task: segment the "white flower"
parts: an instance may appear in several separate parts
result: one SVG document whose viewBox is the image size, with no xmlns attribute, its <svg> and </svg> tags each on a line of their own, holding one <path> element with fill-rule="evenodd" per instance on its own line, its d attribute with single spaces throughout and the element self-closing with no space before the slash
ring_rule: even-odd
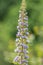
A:
<svg viewBox="0 0 43 65">
<path fill-rule="evenodd" d="M 28 17 L 23 17 L 25 18 L 23 19 L 27 21 L 28 19 Z"/>
<path fill-rule="evenodd" d="M 20 22 L 17 24 L 21 25 L 24 25 L 24 22 Z"/>
<path fill-rule="evenodd" d="M 24 28 L 22 28 L 21 31 L 24 31 Z"/>
<path fill-rule="evenodd" d="M 21 22 L 17 23 L 20 25 L 27 26 L 28 28 L 28 23 L 24 22 L 19 21 Z"/>
<path fill-rule="evenodd" d="M 19 18 L 21 18 L 21 14 L 19 14 Z"/>
<path fill-rule="evenodd" d="M 17 25 L 17 29 L 20 29 L 19 25 L 18 27 Z"/>
<path fill-rule="evenodd" d="M 28 27 L 28 23 L 26 22 L 23 24 Z"/>
<path fill-rule="evenodd" d="M 24 28 L 24 30 L 28 31 L 28 28 Z"/>
<path fill-rule="evenodd" d="M 18 46 L 17 49 L 13 50 L 16 52 L 18 51 Z"/>
<path fill-rule="evenodd" d="M 25 48 L 23 51 L 24 54 L 28 54 L 29 53 Z"/>
<path fill-rule="evenodd" d="M 16 38 L 16 42 L 20 41 L 19 40 L 19 38 Z"/>
<path fill-rule="evenodd" d="M 19 49 L 19 48 L 18 46 L 16 50 L 15 48 L 15 52 L 19 53 L 23 51 Z"/>
<path fill-rule="evenodd" d="M 19 18 L 18 22 L 22 21 L 20 20 Z"/>
<path fill-rule="evenodd" d="M 26 51 L 28 55 L 29 52 L 30 51 Z"/>
<path fill-rule="evenodd" d="M 29 35 L 29 32 L 26 32 L 26 35 Z"/>
<path fill-rule="evenodd" d="M 19 31 L 17 34 L 17 36 L 20 36 L 21 35 Z"/>
<path fill-rule="evenodd" d="M 28 39 L 27 38 L 26 42 L 30 43 L 30 40 Z"/>
<path fill-rule="evenodd" d="M 17 41 L 16 46 L 19 46 L 19 42 L 18 43 Z"/>
<path fill-rule="evenodd" d="M 21 25 L 21 22 L 17 23 L 20 25 Z"/>
<path fill-rule="evenodd" d="M 17 30 L 20 32 L 20 29 Z"/>
</svg>

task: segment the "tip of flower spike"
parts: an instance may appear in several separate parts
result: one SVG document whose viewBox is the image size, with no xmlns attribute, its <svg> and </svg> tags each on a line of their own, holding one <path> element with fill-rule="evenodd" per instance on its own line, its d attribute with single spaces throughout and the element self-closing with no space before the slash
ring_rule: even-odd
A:
<svg viewBox="0 0 43 65">
<path fill-rule="evenodd" d="M 22 0 L 21 9 L 25 8 L 24 9 L 26 8 L 25 0 Z"/>
</svg>

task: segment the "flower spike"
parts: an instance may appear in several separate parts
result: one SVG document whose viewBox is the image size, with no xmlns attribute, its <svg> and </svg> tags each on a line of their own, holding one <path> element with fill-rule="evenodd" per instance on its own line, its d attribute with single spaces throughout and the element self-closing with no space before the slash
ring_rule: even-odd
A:
<svg viewBox="0 0 43 65">
<path fill-rule="evenodd" d="M 16 62 L 21 65 L 28 65 L 28 61 L 29 57 L 28 55 L 29 51 L 28 53 L 28 48 L 27 43 L 31 42 L 30 41 L 29 39 L 28 41 L 28 34 L 29 36 L 28 27 L 28 18 L 26 10 L 26 7 L 25 0 L 22 0 L 21 8 L 20 9 L 19 13 L 19 17 L 17 29 L 18 31 L 16 35 L 17 39 L 16 37 L 16 43 L 17 49 L 15 49 L 15 52 L 18 54 L 13 61 L 14 62 Z"/>
</svg>

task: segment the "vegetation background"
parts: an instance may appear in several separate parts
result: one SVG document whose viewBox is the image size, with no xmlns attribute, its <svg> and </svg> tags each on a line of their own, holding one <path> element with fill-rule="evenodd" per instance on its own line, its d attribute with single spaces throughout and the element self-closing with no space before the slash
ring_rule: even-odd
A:
<svg viewBox="0 0 43 65">
<path fill-rule="evenodd" d="M 15 41 L 16 37 L 17 29 L 16 27 L 18 23 L 18 19 L 19 11 L 21 3 L 22 0 L 0 0 L 0 65 L 14 65 L 12 61 L 14 57 L 16 54 L 14 52 L 15 45 Z M 28 27 L 30 34 L 29 38 L 31 42 L 30 43 L 30 47 L 29 52 L 30 50 L 30 56 L 29 54 L 30 58 L 29 61 L 29 65 L 43 65 L 43 0 L 26 0 L 27 8 L 26 9 L 29 20 L 28 22 L 29 24 L 29 29 Z"/>
</svg>

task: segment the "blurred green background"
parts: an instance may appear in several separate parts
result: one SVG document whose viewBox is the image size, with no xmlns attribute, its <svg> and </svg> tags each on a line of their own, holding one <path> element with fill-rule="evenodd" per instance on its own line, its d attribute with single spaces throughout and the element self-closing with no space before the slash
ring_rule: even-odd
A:
<svg viewBox="0 0 43 65">
<path fill-rule="evenodd" d="M 16 54 L 14 53 L 15 45 L 15 41 L 16 37 L 17 29 L 16 27 L 18 23 L 18 19 L 20 6 L 22 0 L 0 0 L 0 65 L 14 65 L 12 62 L 12 61 Z M 29 61 L 29 65 L 43 65 L 43 0 L 26 0 L 27 8 L 26 9 L 29 20 L 28 22 L 29 28 L 28 28 L 30 33 L 29 38 L 31 42 L 30 41 L 30 46 L 29 50 L 30 54 L 29 53 L 30 58 Z"/>
</svg>

